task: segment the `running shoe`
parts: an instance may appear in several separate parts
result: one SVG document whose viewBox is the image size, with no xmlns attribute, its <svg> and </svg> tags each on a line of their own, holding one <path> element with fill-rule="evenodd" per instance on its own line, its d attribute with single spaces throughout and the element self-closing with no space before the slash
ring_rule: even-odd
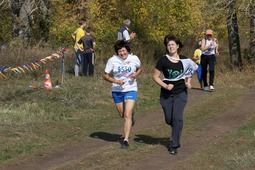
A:
<svg viewBox="0 0 255 170">
<path fill-rule="evenodd" d="M 210 90 L 214 90 L 214 86 L 210 85 Z"/>
<path fill-rule="evenodd" d="M 169 152 L 170 154 L 175 155 L 177 154 L 177 148 L 171 148 Z"/>
<path fill-rule="evenodd" d="M 124 140 L 122 144 L 122 148 L 127 149 L 129 146 L 129 142 L 126 140 Z"/>
<path fill-rule="evenodd" d="M 205 88 L 204 86 L 204 91 L 208 91 L 209 89 L 209 87 L 207 85 Z"/>
</svg>

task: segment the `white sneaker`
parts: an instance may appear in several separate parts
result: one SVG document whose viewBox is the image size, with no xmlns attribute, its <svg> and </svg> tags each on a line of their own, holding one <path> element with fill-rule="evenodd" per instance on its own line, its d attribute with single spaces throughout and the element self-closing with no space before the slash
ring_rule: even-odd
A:
<svg viewBox="0 0 255 170">
<path fill-rule="evenodd" d="M 214 90 L 214 88 L 211 84 L 210 86 L 210 90 Z"/>
<path fill-rule="evenodd" d="M 205 88 L 204 86 L 204 91 L 208 91 L 209 89 L 209 87 L 207 85 Z"/>
</svg>

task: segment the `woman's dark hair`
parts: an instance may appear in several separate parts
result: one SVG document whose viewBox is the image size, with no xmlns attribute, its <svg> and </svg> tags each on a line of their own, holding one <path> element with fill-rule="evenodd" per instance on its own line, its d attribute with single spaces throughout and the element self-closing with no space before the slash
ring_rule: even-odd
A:
<svg viewBox="0 0 255 170">
<path fill-rule="evenodd" d="M 117 54 L 119 49 L 124 48 L 122 47 L 126 48 L 126 50 L 130 53 L 131 50 L 130 47 L 129 43 L 124 41 L 125 40 L 118 40 L 115 44 L 114 46 L 116 54 Z"/>
<path fill-rule="evenodd" d="M 164 44 L 166 48 L 168 46 L 166 45 L 170 42 L 168 41 L 174 41 L 178 46 L 179 44 L 179 49 L 178 50 L 182 48 L 184 46 L 180 40 L 175 36 L 173 34 L 169 34 L 167 35 L 166 35 L 164 39 Z"/>
</svg>

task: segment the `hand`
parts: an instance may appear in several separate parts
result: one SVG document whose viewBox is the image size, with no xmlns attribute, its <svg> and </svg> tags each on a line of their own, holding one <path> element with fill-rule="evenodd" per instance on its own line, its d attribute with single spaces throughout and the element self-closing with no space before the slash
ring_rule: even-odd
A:
<svg viewBox="0 0 255 170">
<path fill-rule="evenodd" d="M 194 56 L 193 59 L 195 61 L 199 60 L 199 57 L 198 56 Z"/>
<path fill-rule="evenodd" d="M 172 90 L 174 86 L 173 84 L 169 84 L 165 86 L 165 89 L 168 90 Z"/>
<path fill-rule="evenodd" d="M 117 80 L 116 79 L 115 84 L 121 85 L 124 85 L 125 83 L 124 79 L 119 79 L 121 80 Z"/>
<path fill-rule="evenodd" d="M 134 73 L 130 76 L 131 80 L 137 79 L 136 78 L 136 74 Z"/>
<path fill-rule="evenodd" d="M 192 87 L 192 85 L 188 82 L 186 82 L 186 87 L 189 89 L 193 88 Z"/>
<path fill-rule="evenodd" d="M 132 39 L 136 37 L 136 33 L 132 32 L 130 35 L 131 40 Z"/>
<path fill-rule="evenodd" d="M 216 53 L 217 57 L 219 54 L 219 52 L 217 50 Z"/>
</svg>

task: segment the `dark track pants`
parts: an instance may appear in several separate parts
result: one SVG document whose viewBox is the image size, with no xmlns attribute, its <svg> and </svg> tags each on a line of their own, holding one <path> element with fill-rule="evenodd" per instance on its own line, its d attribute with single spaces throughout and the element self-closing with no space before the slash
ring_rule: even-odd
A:
<svg viewBox="0 0 255 170">
<path fill-rule="evenodd" d="M 209 64 L 209 85 L 213 85 L 214 81 L 214 76 L 215 72 L 214 71 L 214 67 L 216 60 L 216 59 L 215 55 L 202 55 L 201 58 L 202 74 L 202 78 L 204 83 L 204 87 L 208 86 L 207 79 L 207 71 L 208 73 L 207 68 Z"/>
<path fill-rule="evenodd" d="M 162 106 L 164 112 L 165 118 L 165 122 L 172 127 L 172 134 L 171 139 L 172 137 L 171 147 L 177 148 L 180 147 L 180 138 L 182 133 L 183 125 L 183 114 L 187 99 L 188 96 L 186 92 L 182 92 L 182 93 L 171 96 L 171 95 L 163 93 L 161 93 L 160 98 L 160 103 Z"/>
<path fill-rule="evenodd" d="M 94 57 L 94 53 L 84 53 L 83 56 L 83 62 L 82 60 L 83 66 L 83 72 L 84 76 L 88 76 L 86 75 L 92 76 L 94 73 L 94 63 L 95 59 Z"/>
</svg>

